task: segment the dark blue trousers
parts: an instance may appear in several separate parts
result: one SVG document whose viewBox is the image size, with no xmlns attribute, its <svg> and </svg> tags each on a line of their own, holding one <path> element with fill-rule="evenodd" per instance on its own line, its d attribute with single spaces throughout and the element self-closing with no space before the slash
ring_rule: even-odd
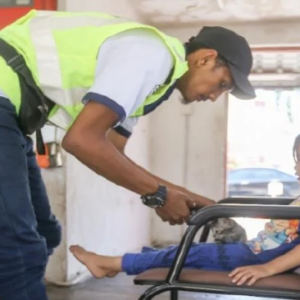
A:
<svg viewBox="0 0 300 300">
<path fill-rule="evenodd" d="M 184 264 L 184 268 L 193 268 L 206 270 L 225 271 L 230 271 L 238 267 L 258 264 L 262 264 L 263 262 L 258 256 L 254 254 L 246 244 L 239 243 L 233 244 L 198 243 L 200 244 L 193 244 L 190 249 Z M 173 246 L 166 249 L 158 250 L 153 250 L 149 248 L 144 248 L 142 253 L 136 254 L 124 254 L 122 261 L 122 269 L 129 275 L 137 275 L 149 269 L 158 268 L 168 268 L 172 266 L 178 247 L 179 246 Z"/>
<path fill-rule="evenodd" d="M 30 138 L 23 135 L 18 126 L 14 107 L 6 98 L 0 98 L 0 300 L 47 300 L 43 278 L 48 257 L 59 244 L 61 239 L 61 227 L 51 211 L 46 191 L 35 156 Z"/>
</svg>

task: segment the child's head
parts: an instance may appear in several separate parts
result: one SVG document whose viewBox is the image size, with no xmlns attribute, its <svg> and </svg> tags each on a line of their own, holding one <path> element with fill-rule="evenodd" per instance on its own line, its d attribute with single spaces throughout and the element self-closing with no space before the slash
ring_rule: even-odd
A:
<svg viewBox="0 0 300 300">
<path fill-rule="evenodd" d="M 300 178 L 300 135 L 298 135 L 295 139 L 293 149 L 293 155 L 296 165 L 295 163 L 295 167 L 296 175 L 299 176 L 299 180 Z"/>
</svg>

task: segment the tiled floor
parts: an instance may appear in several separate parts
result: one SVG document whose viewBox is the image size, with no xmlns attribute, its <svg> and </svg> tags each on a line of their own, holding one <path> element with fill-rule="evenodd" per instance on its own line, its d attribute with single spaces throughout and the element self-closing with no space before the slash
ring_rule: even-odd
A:
<svg viewBox="0 0 300 300">
<path fill-rule="evenodd" d="M 91 279 L 86 282 L 71 288 L 64 288 L 49 286 L 48 289 L 49 300 L 118 300 L 138 300 L 139 296 L 143 293 L 146 287 L 134 286 L 132 283 L 134 278 L 124 275 L 120 275 L 113 279 L 107 279 L 99 280 Z M 257 298 L 236 296 L 230 296 L 201 294 L 183 293 L 180 296 L 180 300 L 229 300 L 261 300 Z M 168 294 L 164 295 L 158 296 L 154 300 L 169 300 Z"/>
</svg>

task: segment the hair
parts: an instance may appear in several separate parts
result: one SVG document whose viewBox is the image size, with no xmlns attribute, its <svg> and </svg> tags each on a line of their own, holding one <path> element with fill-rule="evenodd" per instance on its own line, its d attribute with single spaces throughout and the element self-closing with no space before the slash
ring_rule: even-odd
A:
<svg viewBox="0 0 300 300">
<path fill-rule="evenodd" d="M 294 228 L 298 229 L 299 225 L 299 220 L 289 220 L 289 224 L 290 228 Z"/>
<path fill-rule="evenodd" d="M 293 147 L 293 157 L 296 163 L 298 161 L 297 158 L 297 149 L 300 145 L 300 133 L 295 139 Z"/>
<path fill-rule="evenodd" d="M 191 37 L 188 42 L 185 43 L 186 53 L 188 55 L 193 53 L 198 50 L 203 49 L 208 49 L 210 48 L 206 46 L 200 42 L 194 37 Z M 227 63 L 225 59 L 218 54 L 215 65 L 216 68 L 221 67 L 227 66 Z"/>
</svg>

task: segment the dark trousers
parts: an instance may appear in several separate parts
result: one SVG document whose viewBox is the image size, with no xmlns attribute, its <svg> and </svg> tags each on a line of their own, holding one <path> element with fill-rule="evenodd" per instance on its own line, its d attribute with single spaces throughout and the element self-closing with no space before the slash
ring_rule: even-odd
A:
<svg viewBox="0 0 300 300">
<path fill-rule="evenodd" d="M 32 140 L 22 134 L 18 126 L 14 106 L 6 99 L 0 97 L 0 300 L 47 300 L 43 279 L 48 257 L 59 244 L 61 240 L 61 227 L 51 211 L 46 191 L 32 146 Z"/>
</svg>

